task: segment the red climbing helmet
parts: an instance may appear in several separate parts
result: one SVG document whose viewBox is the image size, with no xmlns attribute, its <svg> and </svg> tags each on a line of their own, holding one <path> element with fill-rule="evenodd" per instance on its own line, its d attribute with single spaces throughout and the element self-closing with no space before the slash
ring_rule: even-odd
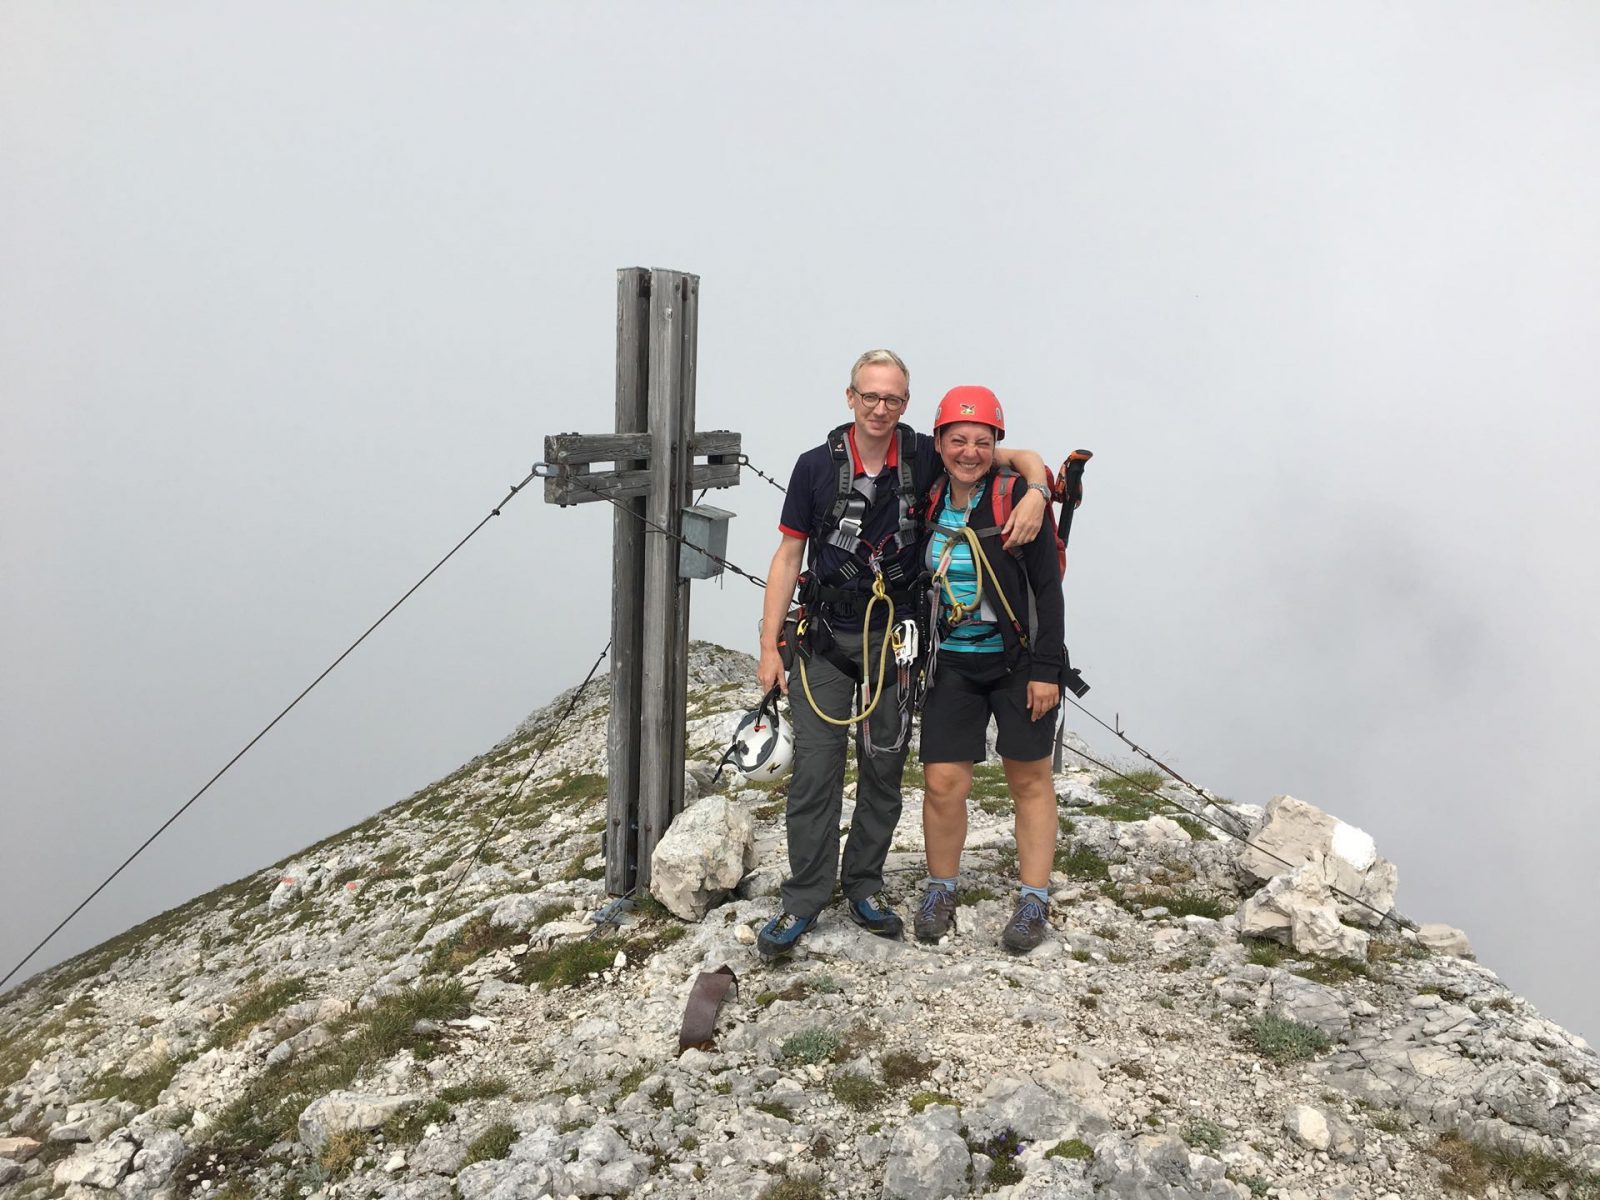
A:
<svg viewBox="0 0 1600 1200">
<path fill-rule="evenodd" d="M 989 388 L 973 385 L 964 385 L 953 388 L 946 393 L 938 406 L 933 426 L 935 433 L 944 425 L 968 421 L 989 425 L 996 430 L 996 441 L 1003 440 L 1005 432 L 1003 410 L 995 394 Z"/>
</svg>

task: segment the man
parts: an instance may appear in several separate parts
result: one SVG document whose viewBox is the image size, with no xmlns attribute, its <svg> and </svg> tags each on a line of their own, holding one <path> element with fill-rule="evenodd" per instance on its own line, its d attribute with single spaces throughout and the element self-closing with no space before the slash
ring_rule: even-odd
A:
<svg viewBox="0 0 1600 1200">
<path fill-rule="evenodd" d="M 786 820 L 790 875 L 781 887 L 782 908 L 757 935 L 758 952 L 769 960 L 787 953 L 811 927 L 840 880 L 851 919 L 879 936 L 900 937 L 904 923 L 883 894 L 882 870 L 901 811 L 901 781 L 909 737 L 899 727 L 895 671 L 884 672 L 878 689 L 880 655 L 890 627 L 890 603 L 896 621 L 912 612 L 911 582 L 917 577 L 918 514 L 940 465 L 931 438 L 898 424 L 909 403 L 909 372 L 897 354 L 880 348 L 859 356 L 844 395 L 854 421 L 832 432 L 828 442 L 801 455 L 792 473 L 780 524 L 782 537 L 769 569 L 764 602 L 758 677 L 764 691 L 777 686 L 789 695 L 795 735 L 795 763 L 788 793 Z M 997 460 L 1026 478 L 1030 489 L 1016 504 L 1006 527 L 1011 544 L 1030 542 L 1042 524 L 1049 494 L 1049 476 L 1043 460 L 1031 450 L 998 450 Z M 848 720 L 858 679 L 864 676 L 877 703 L 871 715 L 870 743 L 857 734 L 857 802 L 841 865 L 839 835 Z M 813 652 L 786 675 L 777 644 L 809 546 L 806 602 Z M 871 622 L 864 656 L 863 626 Z"/>
</svg>

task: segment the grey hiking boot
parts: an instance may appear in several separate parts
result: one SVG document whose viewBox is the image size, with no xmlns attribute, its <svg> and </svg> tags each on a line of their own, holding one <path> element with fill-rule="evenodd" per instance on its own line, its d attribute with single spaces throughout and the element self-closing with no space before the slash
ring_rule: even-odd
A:
<svg viewBox="0 0 1600 1200">
<path fill-rule="evenodd" d="M 1042 942 L 1049 928 L 1047 907 L 1036 896 L 1026 895 L 1020 900 L 1012 917 L 1005 927 L 1002 937 L 1003 944 L 1009 949 L 1018 953 L 1032 950 Z"/>
<path fill-rule="evenodd" d="M 932 943 L 937 942 L 955 926 L 957 904 L 955 894 L 947 888 L 938 884 L 930 884 L 919 905 L 914 918 L 914 930 L 917 940 Z"/>
</svg>

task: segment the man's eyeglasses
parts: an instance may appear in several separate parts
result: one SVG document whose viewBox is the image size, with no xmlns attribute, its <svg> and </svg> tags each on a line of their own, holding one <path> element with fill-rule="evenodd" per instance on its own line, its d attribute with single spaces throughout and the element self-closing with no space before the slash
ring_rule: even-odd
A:
<svg viewBox="0 0 1600 1200">
<path fill-rule="evenodd" d="M 888 411 L 897 412 L 905 408 L 908 401 L 907 397 L 891 394 L 883 394 L 872 392 L 863 393 L 852 389 L 859 403 L 871 410 L 881 405 Z"/>
</svg>

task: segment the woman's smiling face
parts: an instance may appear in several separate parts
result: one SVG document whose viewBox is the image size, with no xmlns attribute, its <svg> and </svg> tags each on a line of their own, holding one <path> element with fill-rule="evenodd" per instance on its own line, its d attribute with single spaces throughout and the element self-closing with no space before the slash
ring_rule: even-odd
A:
<svg viewBox="0 0 1600 1200">
<path fill-rule="evenodd" d="M 936 446 L 946 471 L 950 478 L 967 486 L 975 484 L 986 476 L 992 466 L 996 441 L 994 429 L 990 425 L 973 422 L 956 422 L 941 427 L 936 436 Z"/>
</svg>

